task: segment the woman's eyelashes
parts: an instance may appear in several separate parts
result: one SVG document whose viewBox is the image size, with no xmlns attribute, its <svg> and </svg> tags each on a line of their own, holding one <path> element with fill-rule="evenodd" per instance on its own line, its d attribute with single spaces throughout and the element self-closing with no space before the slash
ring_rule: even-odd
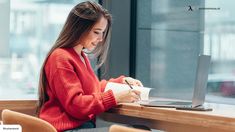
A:
<svg viewBox="0 0 235 132">
<path fill-rule="evenodd" d="M 94 31 L 94 33 L 98 35 L 102 34 L 103 36 L 104 32 Z"/>
<path fill-rule="evenodd" d="M 100 32 L 96 31 L 93 32 L 98 35 L 100 34 Z"/>
</svg>

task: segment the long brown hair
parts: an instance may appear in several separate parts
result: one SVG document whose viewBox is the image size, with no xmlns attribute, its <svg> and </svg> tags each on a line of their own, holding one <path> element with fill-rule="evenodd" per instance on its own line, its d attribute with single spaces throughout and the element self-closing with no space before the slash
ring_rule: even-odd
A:
<svg viewBox="0 0 235 132">
<path fill-rule="evenodd" d="M 97 46 L 92 52 L 98 59 L 97 63 L 97 67 L 100 67 L 105 61 L 106 60 L 109 47 L 110 36 L 111 28 L 111 16 L 106 9 L 102 8 L 103 7 L 98 4 L 94 2 L 88 1 L 87 2 L 83 2 L 78 4 L 71 10 L 63 27 L 55 43 L 49 51 L 44 61 L 40 71 L 39 86 L 38 92 L 39 96 L 39 100 L 37 110 L 38 114 L 42 106 L 49 98 L 46 92 L 46 87 L 48 82 L 46 76 L 44 68 L 47 60 L 50 55 L 55 49 L 60 48 L 70 48 L 74 47 L 82 36 L 84 36 L 89 33 L 89 32 L 96 23 L 97 22 L 103 17 L 107 19 L 108 23 L 103 37 L 103 41 L 99 44 Z"/>
</svg>

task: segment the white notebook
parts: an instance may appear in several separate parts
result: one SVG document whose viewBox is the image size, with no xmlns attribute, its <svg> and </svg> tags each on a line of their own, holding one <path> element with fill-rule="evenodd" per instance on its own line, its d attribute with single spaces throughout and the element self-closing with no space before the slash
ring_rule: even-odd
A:
<svg viewBox="0 0 235 132">
<path fill-rule="evenodd" d="M 126 84 L 122 84 L 118 83 L 108 82 L 108 83 L 105 88 L 105 91 L 112 90 L 114 94 L 115 93 L 121 92 L 125 90 L 129 90 L 131 88 Z M 140 100 L 149 100 L 149 93 L 151 89 L 152 88 L 143 87 L 135 86 L 131 86 L 134 87 L 132 88 L 141 92 L 140 98 L 142 99 Z"/>
</svg>

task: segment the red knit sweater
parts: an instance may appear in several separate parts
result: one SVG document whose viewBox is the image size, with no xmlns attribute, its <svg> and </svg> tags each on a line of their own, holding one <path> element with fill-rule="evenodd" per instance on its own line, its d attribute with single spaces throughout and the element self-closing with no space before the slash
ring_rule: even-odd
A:
<svg viewBox="0 0 235 132">
<path fill-rule="evenodd" d="M 45 103 L 40 111 L 39 117 L 47 121 L 53 125 L 58 131 L 62 131 L 78 127 L 85 122 L 89 120 L 95 120 L 95 116 L 109 109 L 117 104 L 112 91 L 103 92 L 107 82 L 106 80 L 99 81 L 91 67 L 89 60 L 82 51 L 82 55 L 85 61 L 86 66 L 84 64 L 79 56 L 73 48 L 58 48 L 50 55 L 46 63 L 45 67 L 45 71 L 48 82 L 47 86 L 46 91 L 50 99 Z M 119 78 L 115 79 L 110 79 L 109 81 L 120 83 L 124 76 L 120 76 Z"/>
</svg>

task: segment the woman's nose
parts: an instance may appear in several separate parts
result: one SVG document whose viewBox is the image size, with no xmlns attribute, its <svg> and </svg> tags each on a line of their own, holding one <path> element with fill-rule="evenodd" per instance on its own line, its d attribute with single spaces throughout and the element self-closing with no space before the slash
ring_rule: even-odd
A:
<svg viewBox="0 0 235 132">
<path fill-rule="evenodd" d="M 98 40 L 100 43 L 103 39 L 103 35 L 99 35 Z"/>
</svg>

